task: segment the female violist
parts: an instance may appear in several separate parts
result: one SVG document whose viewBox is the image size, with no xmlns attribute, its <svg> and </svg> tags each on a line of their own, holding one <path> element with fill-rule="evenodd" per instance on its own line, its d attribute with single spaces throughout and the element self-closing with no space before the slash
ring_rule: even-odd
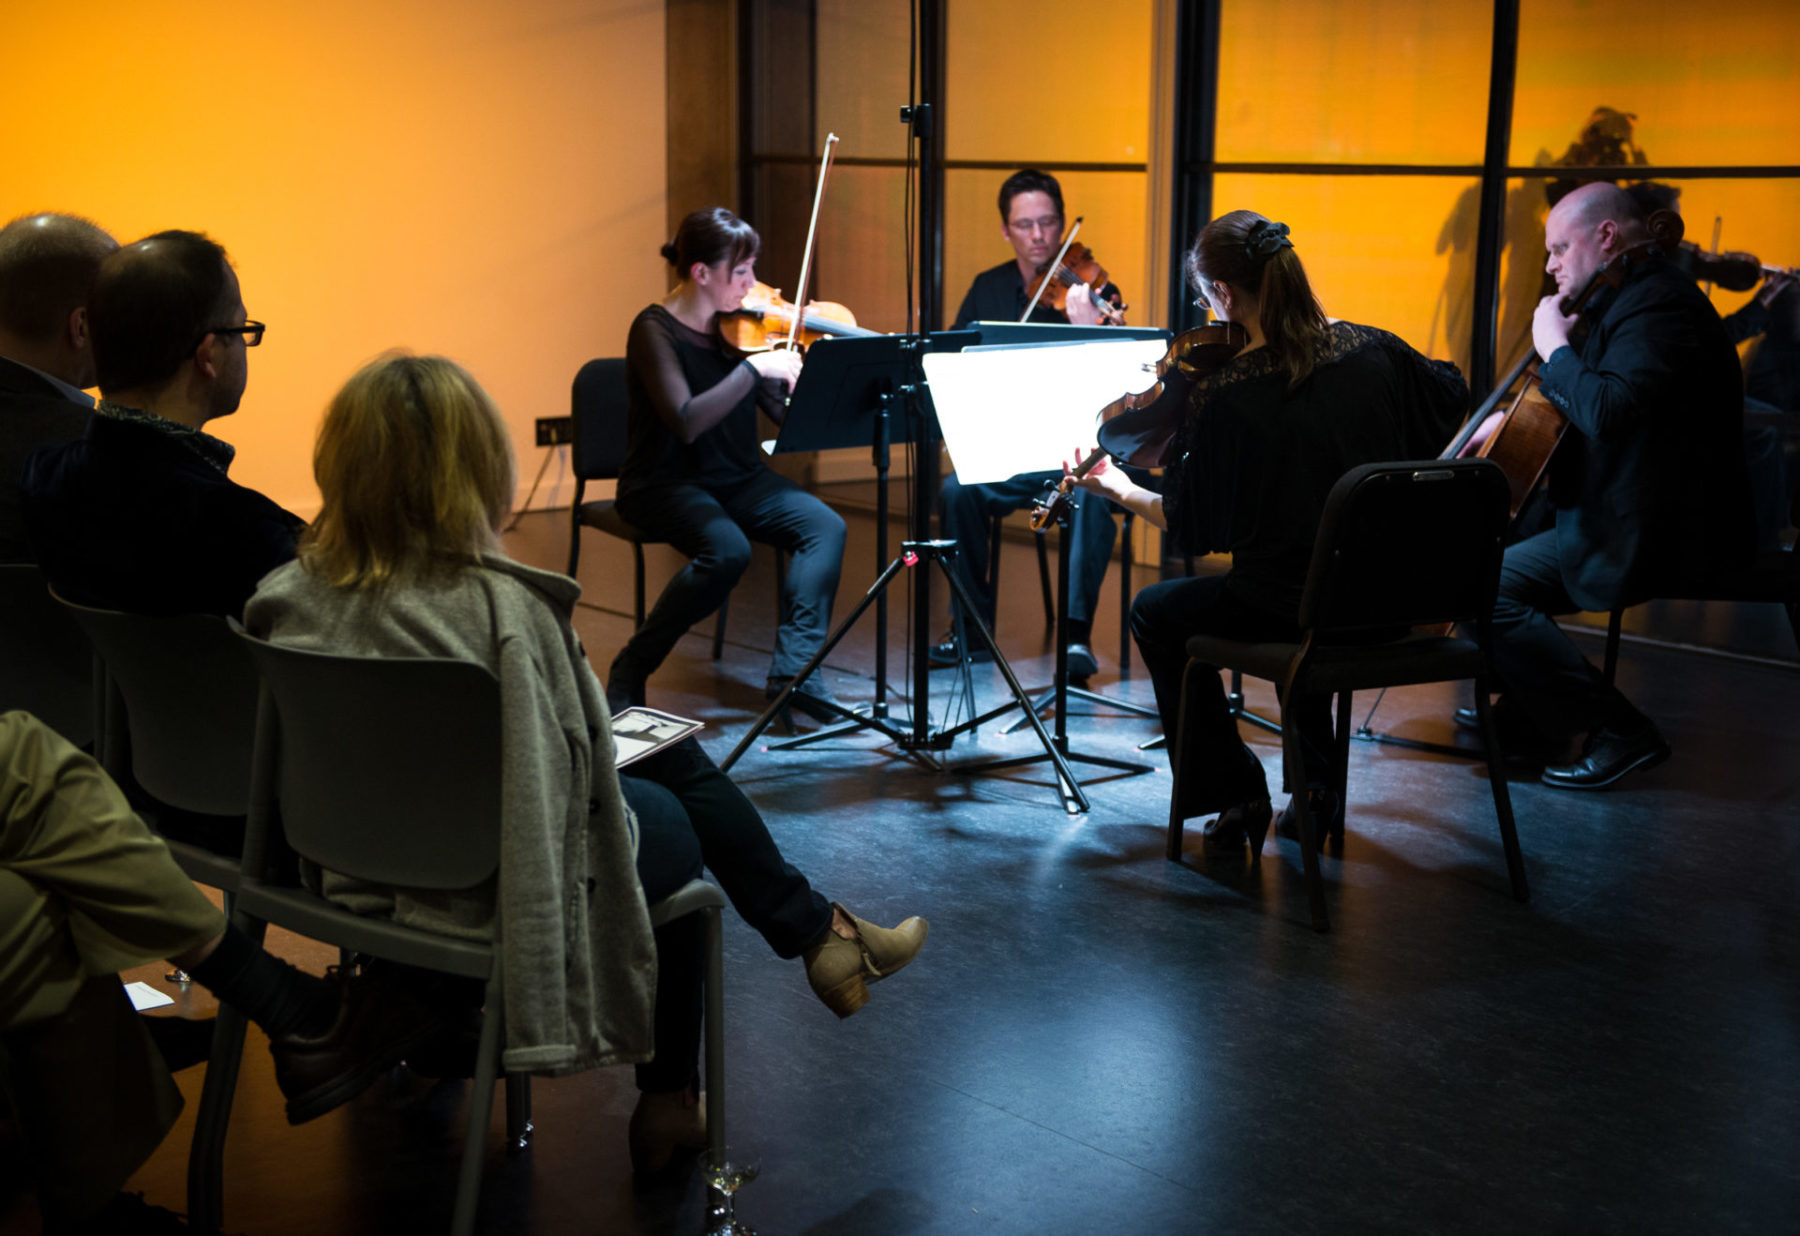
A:
<svg viewBox="0 0 1800 1236">
<path fill-rule="evenodd" d="M 757 407 L 781 421 L 785 395 L 799 377 L 800 353 L 788 349 L 743 353 L 720 336 L 718 317 L 738 309 L 752 286 L 759 239 L 755 229 L 721 206 L 689 213 L 661 253 L 678 274 L 673 291 L 641 312 L 631 325 L 626 350 L 629 409 L 627 455 L 618 485 L 617 508 L 622 517 L 649 536 L 667 541 L 691 560 L 663 591 L 641 627 L 612 661 L 607 694 L 614 709 L 644 702 L 646 682 L 687 629 L 717 610 L 750 562 L 750 541 L 770 544 L 791 554 L 780 601 L 781 618 L 767 684 L 769 698 L 778 693 L 824 642 L 838 582 L 845 539 L 845 522 L 822 502 L 764 466 L 758 449 Z M 816 673 L 792 698 L 794 707 L 829 718 L 834 714 L 808 704 L 831 693 Z"/>
<path fill-rule="evenodd" d="M 1132 632 L 1151 676 L 1166 734 L 1175 735 L 1188 636 L 1203 633 L 1239 639 L 1296 639 L 1299 601 L 1326 495 L 1341 475 L 1364 462 L 1434 457 L 1467 410 L 1467 386 L 1452 364 L 1427 360 L 1389 332 L 1326 318 L 1285 225 L 1241 209 L 1224 215 L 1205 226 L 1185 258 L 1188 279 L 1217 318 L 1244 327 L 1250 343 L 1222 367 L 1196 383 L 1171 452 L 1161 495 L 1134 484 L 1117 467 L 1098 465 L 1080 482 L 1171 532 L 1188 552 L 1231 554 L 1228 573 L 1164 581 L 1140 591 L 1131 613 Z M 1272 815 L 1263 767 L 1239 736 L 1217 674 L 1198 674 L 1199 695 L 1188 702 L 1194 764 L 1183 770 L 1183 817 L 1220 812 L 1205 828 L 1204 851 L 1208 856 L 1260 847 Z M 1319 827 L 1341 828 L 1329 762 L 1332 741 L 1327 698 L 1289 701 L 1303 742 L 1307 791 Z"/>
</svg>

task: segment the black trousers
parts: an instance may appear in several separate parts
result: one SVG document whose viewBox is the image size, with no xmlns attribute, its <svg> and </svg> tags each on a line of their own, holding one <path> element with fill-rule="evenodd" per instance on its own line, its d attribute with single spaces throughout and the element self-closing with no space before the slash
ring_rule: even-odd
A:
<svg viewBox="0 0 1800 1236">
<path fill-rule="evenodd" d="M 943 536 L 959 542 L 953 568 L 975 599 L 981 620 L 992 630 L 996 615 L 996 599 L 990 584 L 989 540 L 991 521 L 1030 506 L 1048 484 L 1060 479 L 1060 472 L 1023 473 L 1002 482 L 962 485 L 954 473 L 947 477 L 942 490 Z M 1092 623 L 1117 533 L 1110 503 L 1098 494 L 1077 491 L 1078 507 L 1071 520 L 1069 619 L 1074 623 Z"/>
<path fill-rule="evenodd" d="M 649 902 L 668 896 L 709 869 L 741 917 L 762 935 L 779 958 L 794 958 L 821 940 L 830 927 L 832 907 L 783 856 L 754 805 L 691 737 L 629 767 L 619 781 L 639 825 L 638 875 Z M 654 1060 L 637 1067 L 638 1089 L 657 1093 L 679 1090 L 695 1078 L 701 1031 L 703 968 L 701 918 L 688 915 L 657 930 L 658 974 Z"/>
<path fill-rule="evenodd" d="M 1243 602 L 1228 586 L 1229 574 L 1166 580 L 1140 590 L 1130 613 L 1133 636 L 1152 681 L 1173 767 L 1189 637 L 1202 634 L 1241 640 L 1296 641 L 1301 633 L 1292 621 Z M 1242 740 L 1217 669 L 1197 671 L 1188 705 L 1187 764 L 1182 770 L 1182 817 L 1187 818 L 1270 797 L 1262 762 Z M 1310 696 L 1284 705 L 1300 736 L 1307 788 L 1318 789 L 1336 785 L 1331 773 L 1332 729 L 1328 696 Z"/>
<path fill-rule="evenodd" d="M 1514 709 L 1548 738 L 1563 740 L 1606 726 L 1629 732 L 1647 720 L 1603 677 L 1553 621 L 1553 615 L 1577 612 L 1580 608 L 1570 596 L 1562 580 L 1555 532 L 1551 529 L 1506 548 L 1491 626 L 1496 684 L 1505 694 L 1508 709 Z"/>
<path fill-rule="evenodd" d="M 691 560 L 666 586 L 640 628 L 617 655 L 608 674 L 607 687 L 641 686 L 691 627 L 718 610 L 751 561 L 751 541 L 770 544 L 790 554 L 780 604 L 780 619 L 769 677 L 791 677 L 814 655 L 829 633 L 830 615 L 842 567 L 846 530 L 841 516 L 782 476 L 766 469 L 729 491 L 684 484 L 632 490 L 618 496 L 618 513 L 644 533 L 668 542 Z"/>
</svg>

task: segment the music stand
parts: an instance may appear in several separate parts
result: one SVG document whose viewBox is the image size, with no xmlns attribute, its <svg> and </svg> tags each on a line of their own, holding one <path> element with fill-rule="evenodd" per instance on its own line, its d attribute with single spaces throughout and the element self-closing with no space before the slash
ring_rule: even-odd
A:
<svg viewBox="0 0 1800 1236">
<path fill-rule="evenodd" d="M 856 445 L 858 436 L 873 443 L 879 468 L 892 437 L 894 408 L 901 409 L 900 440 L 918 445 L 922 466 L 938 444 L 937 422 L 924 387 L 922 359 L 926 353 L 957 351 L 980 337 L 977 331 L 822 340 L 814 345 L 789 405 L 778 450 L 819 449 Z M 885 601 L 886 589 L 902 569 L 926 563 L 941 569 L 959 604 L 971 609 L 971 600 L 948 565 L 956 543 L 926 538 L 936 468 L 921 466 L 915 470 L 912 537 L 903 542 L 901 555 L 889 562 L 861 600 L 777 696 L 720 765 L 727 771 L 784 709 L 790 696 L 816 669 L 868 609 Z M 946 749 L 967 726 L 936 732 L 929 729 L 927 659 L 923 642 L 928 640 L 929 572 L 921 576 L 915 599 L 917 678 L 912 700 L 913 732 L 902 731 L 872 710 L 868 716 L 837 705 L 825 704 L 856 729 L 874 729 L 935 772 L 944 767 L 926 752 Z M 1059 776 L 1058 795 L 1075 798 L 1084 812 L 1089 806 L 1072 771 L 1033 712 L 1034 728 Z M 972 625 L 996 657 L 1021 708 L 1028 702 L 1024 690 L 998 655 L 992 635 L 977 618 Z M 878 643 L 878 666 L 885 665 L 885 641 Z M 786 421 L 796 425 L 789 438 Z"/>
</svg>

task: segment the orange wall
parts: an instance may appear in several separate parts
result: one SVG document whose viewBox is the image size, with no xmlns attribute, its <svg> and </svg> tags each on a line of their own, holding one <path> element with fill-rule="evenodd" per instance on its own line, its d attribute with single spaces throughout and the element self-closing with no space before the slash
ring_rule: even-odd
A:
<svg viewBox="0 0 1800 1236">
<path fill-rule="evenodd" d="M 378 0 L 229 6 L 95 0 L 70 6 L 20 0 L 1 17 L 0 113 L 8 117 L 0 218 L 48 208 L 84 213 L 125 241 L 171 226 L 206 230 L 231 251 L 251 316 L 270 323 L 241 412 L 213 427 L 240 449 L 233 476 L 305 515 L 317 509 L 309 459 L 316 424 L 331 393 L 361 363 L 390 346 L 445 353 L 470 367 L 506 413 L 527 487 L 542 454 L 531 445 L 535 417 L 566 414 L 572 374 L 590 356 L 620 354 L 631 315 L 664 289 L 663 5 L 655 0 Z M 552 499 L 568 500 L 559 461 L 546 479 Z"/>
</svg>

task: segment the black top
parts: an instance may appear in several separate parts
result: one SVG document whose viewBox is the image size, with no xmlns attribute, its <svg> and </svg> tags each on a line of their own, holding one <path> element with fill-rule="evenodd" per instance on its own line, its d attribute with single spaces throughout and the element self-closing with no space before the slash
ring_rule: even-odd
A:
<svg viewBox="0 0 1800 1236">
<path fill-rule="evenodd" d="M 40 446 L 69 442 L 82 436 L 92 415 L 90 407 L 69 400 L 62 391 L 30 368 L 0 357 L 0 562 L 24 562 L 33 560 L 20 507 L 19 480 L 27 455 Z"/>
<path fill-rule="evenodd" d="M 683 482 L 721 491 L 743 483 L 762 468 L 755 411 L 759 404 L 779 421 L 783 413 L 782 382 L 762 380 L 740 353 L 715 332 L 699 333 L 682 324 L 660 304 L 651 304 L 632 321 L 627 344 L 628 442 L 619 482 L 620 493 Z M 687 426 L 706 425 L 686 443 Z"/>
<path fill-rule="evenodd" d="M 1326 496 L 1338 479 L 1353 467 L 1370 462 L 1436 458 L 1468 409 L 1468 387 L 1453 364 L 1425 359 L 1396 336 L 1374 328 L 1334 322 L 1306 380 L 1290 391 L 1288 373 L 1267 347 L 1245 352 L 1195 385 L 1186 418 L 1175 439 L 1164 485 L 1166 522 L 1182 547 L 1194 553 L 1230 552 L 1233 560 L 1229 586 L 1247 603 L 1294 622 Z"/>
<path fill-rule="evenodd" d="M 1550 485 L 1563 581 L 1572 598 L 1587 611 L 1602 611 L 1746 562 L 1754 551 L 1755 529 L 1742 440 L 1743 383 L 1736 351 L 1718 314 L 1694 282 L 1666 260 L 1651 260 L 1633 269 L 1619 290 L 1605 289 L 1591 301 L 1583 319 L 1592 327 L 1580 349 L 1561 347 L 1540 368 L 1542 394 L 1569 418 L 1570 428 L 1550 465 Z"/>
<path fill-rule="evenodd" d="M 1800 411 L 1800 291 L 1790 289 L 1775 299 L 1773 305 L 1765 305 L 1755 297 L 1723 320 L 1729 336 L 1735 344 L 1763 336 L 1750 353 L 1745 364 L 1745 392 L 1747 396 L 1788 412 Z"/>
<path fill-rule="evenodd" d="M 95 414 L 81 440 L 36 451 L 27 462 L 22 483 L 26 526 L 40 566 L 54 587 L 70 600 L 139 613 L 203 613 L 237 616 L 263 575 L 292 559 L 302 522 L 260 493 L 231 482 L 219 465 L 185 442 L 147 424 Z"/>
<path fill-rule="evenodd" d="M 1029 302 L 1024 279 L 1015 260 L 1010 260 L 976 275 L 957 313 L 951 329 L 961 329 L 975 321 L 1017 322 Z M 1066 324 L 1069 320 L 1066 314 L 1051 308 L 1042 299 L 1028 320 L 1033 322 Z M 1109 282 L 1098 291 L 1104 300 L 1123 301 L 1117 287 Z"/>
</svg>

